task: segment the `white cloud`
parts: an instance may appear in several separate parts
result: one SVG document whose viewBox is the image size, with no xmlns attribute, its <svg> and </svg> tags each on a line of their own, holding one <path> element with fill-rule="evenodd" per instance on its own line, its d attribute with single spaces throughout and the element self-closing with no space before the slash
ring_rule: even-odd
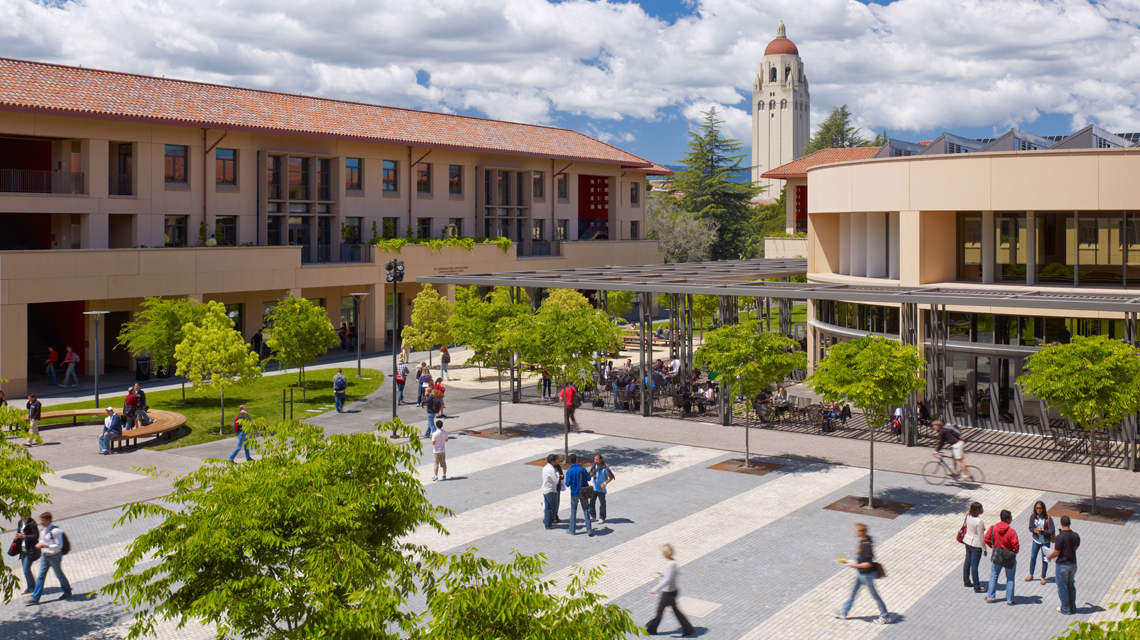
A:
<svg viewBox="0 0 1140 640">
<path fill-rule="evenodd" d="M 729 136 L 749 139 L 751 81 L 777 21 L 783 18 L 806 63 L 812 95 L 812 120 L 817 123 L 833 105 L 848 104 L 858 124 L 875 130 L 914 131 L 940 127 L 1030 124 L 1045 112 L 1068 114 L 1074 126 L 1092 121 L 1114 130 L 1140 130 L 1140 4 L 1133 0 L 899 0 L 883 7 L 851 0 L 702 0 L 693 14 L 668 24 L 646 14 L 637 4 L 607 1 L 487 0 L 375 0 L 202 0 L 192 3 L 151 0 L 92 0 L 57 4 L 27 0 L 0 0 L 0 55 L 448 111 L 473 109 L 492 117 L 531 122 L 556 122 L 563 113 L 595 119 L 598 136 L 619 143 L 634 139 L 623 120 L 656 121 L 679 113 L 694 123 L 709 105 L 717 105 Z"/>
</svg>

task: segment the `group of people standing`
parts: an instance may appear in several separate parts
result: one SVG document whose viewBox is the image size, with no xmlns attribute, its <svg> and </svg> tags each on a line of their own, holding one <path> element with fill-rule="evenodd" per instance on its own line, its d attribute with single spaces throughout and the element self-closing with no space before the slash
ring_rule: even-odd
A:
<svg viewBox="0 0 1140 640">
<path fill-rule="evenodd" d="M 543 496 L 543 523 L 545 530 L 555 529 L 554 525 L 561 522 L 559 516 L 561 491 L 569 490 L 571 504 L 571 510 L 568 534 L 577 535 L 577 509 L 581 506 L 585 522 L 585 531 L 590 538 L 594 536 L 592 522 L 605 523 L 607 516 L 607 487 L 616 477 L 600 453 L 594 456 L 593 464 L 588 471 L 578 461 L 577 454 L 571 453 L 567 456 L 568 469 L 563 470 L 560 457 L 556 454 L 547 455 L 547 464 L 543 467 L 541 489 Z"/>
</svg>

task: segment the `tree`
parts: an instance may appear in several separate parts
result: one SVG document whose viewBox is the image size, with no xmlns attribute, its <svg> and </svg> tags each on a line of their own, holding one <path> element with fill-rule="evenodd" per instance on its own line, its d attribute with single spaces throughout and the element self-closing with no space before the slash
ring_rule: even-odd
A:
<svg viewBox="0 0 1140 640">
<path fill-rule="evenodd" d="M 624 316 L 632 311 L 632 304 L 635 294 L 633 291 L 609 291 L 604 293 L 606 301 L 606 310 L 611 317 L 618 318 Z"/>
<path fill-rule="evenodd" d="M 1062 416 L 1087 432 L 1092 494 L 1092 514 L 1097 513 L 1094 432 L 1112 428 L 1140 410 L 1140 351 L 1134 346 L 1104 336 L 1090 337 L 1075 336 L 1070 344 L 1054 344 L 1044 347 L 1028 358 L 1027 372 L 1017 380 L 1023 389 L 1056 408 Z"/>
<path fill-rule="evenodd" d="M 701 262 L 708 259 L 712 245 L 717 239 L 717 223 L 710 219 L 704 218 L 680 208 L 677 198 L 656 192 L 652 192 L 648 196 L 646 206 L 646 237 L 658 241 L 660 249 L 665 253 L 665 263 Z"/>
<path fill-rule="evenodd" d="M 876 136 L 869 146 L 881 147 L 889 142 L 889 138 L 884 127 Z"/>
<path fill-rule="evenodd" d="M 710 332 L 708 338 L 693 356 L 696 364 L 718 374 L 717 379 L 720 384 L 720 392 L 730 399 L 736 392 L 746 397 L 745 453 L 745 467 L 750 466 L 749 431 L 754 398 L 771 384 L 781 382 L 795 370 L 806 368 L 806 352 L 796 350 L 798 342 L 779 333 L 761 331 L 760 324 L 751 318 L 740 324 L 725 326 Z"/>
<path fill-rule="evenodd" d="M 272 351 L 272 358 L 277 360 L 283 368 L 298 367 L 298 386 L 303 385 L 305 366 L 317 363 L 317 357 L 327 352 L 328 345 L 339 340 L 324 308 L 304 298 L 296 298 L 290 293 L 283 300 L 276 304 L 270 313 L 270 329 L 265 330 L 265 343 Z"/>
<path fill-rule="evenodd" d="M 1070 629 L 1064 634 L 1056 636 L 1056 640 L 1136 640 L 1140 635 L 1140 599 L 1129 602 L 1118 602 L 1109 604 L 1109 610 L 1117 610 L 1122 619 L 1096 622 L 1085 622 L 1081 621 L 1070 623 Z M 1132 596 L 1140 595 L 1140 589 L 1126 589 L 1123 595 Z"/>
<path fill-rule="evenodd" d="M 221 399 L 221 434 L 225 429 L 225 390 L 229 387 L 261 376 L 260 358 L 258 354 L 251 352 L 239 333 L 233 330 L 233 321 L 227 316 L 225 306 L 221 303 L 212 301 L 206 304 L 206 314 L 197 324 L 191 323 L 183 327 L 184 339 L 176 346 L 175 353 L 178 374 L 190 380 L 196 389 L 219 390 Z"/>
<path fill-rule="evenodd" d="M 693 296 L 693 306 L 692 313 L 694 321 L 699 325 L 700 334 L 703 341 L 704 336 L 705 322 L 715 317 L 719 307 L 719 303 L 718 296 L 712 295 L 702 295 L 698 294 Z"/>
<path fill-rule="evenodd" d="M 431 363 L 431 350 L 434 346 L 452 344 L 452 335 L 449 319 L 453 313 L 452 305 L 429 284 L 424 284 L 414 300 L 411 324 L 403 328 L 401 335 L 403 341 L 411 349 L 425 349 L 429 351 L 429 366 Z"/>
<path fill-rule="evenodd" d="M 175 365 L 175 349 L 184 339 L 183 329 L 185 325 L 199 322 L 206 315 L 206 307 L 196 300 L 188 298 L 174 299 L 164 299 L 156 297 L 149 297 L 144 299 L 140 309 L 135 315 L 135 320 L 124 323 L 116 342 L 136 354 L 150 354 L 153 367 L 161 367 L 169 372 Z M 185 379 L 183 379 L 183 400 L 185 404 Z"/>
<path fill-rule="evenodd" d="M 832 346 L 825 357 L 819 362 L 807 382 L 826 402 L 846 401 L 863 411 L 870 433 L 870 465 L 868 507 L 873 508 L 874 441 L 875 429 L 886 425 L 892 409 L 904 405 L 911 394 L 925 387 L 924 373 L 926 361 L 914 345 L 903 345 L 893 340 L 878 336 L 866 336 L 847 343 L 839 343 Z"/>
<path fill-rule="evenodd" d="M 777 237 L 786 235 L 787 231 L 786 204 L 786 188 L 782 188 L 779 197 L 775 203 L 758 205 L 748 222 L 746 233 L 748 237 L 747 249 L 743 258 L 764 258 L 764 239 L 768 237 Z"/>
<path fill-rule="evenodd" d="M 689 150 L 681 162 L 686 168 L 674 176 L 669 194 L 677 198 L 680 208 L 717 224 L 717 238 L 711 249 L 713 259 L 738 259 L 746 250 L 747 239 L 744 232 L 747 220 L 752 216 L 752 199 L 764 189 L 752 183 L 733 183 L 732 178 L 749 171 L 752 167 L 740 166 L 747 156 L 738 140 L 722 138 L 720 127 L 724 122 L 717 118 L 716 109 L 704 113 L 704 120 L 697 131 L 689 132 Z"/>
<path fill-rule="evenodd" d="M 15 521 L 21 513 L 30 511 L 38 505 L 51 501 L 47 495 L 36 490 L 43 483 L 42 476 L 51 471 L 45 461 L 33 459 L 27 448 L 21 445 L 18 439 L 31 437 L 30 433 L 24 429 L 26 412 L 17 409 L 11 405 L 0 406 L 0 429 L 15 425 L 18 429 L 4 433 L 5 437 L 0 438 L 0 521 L 6 522 Z M 4 603 L 9 603 L 16 594 L 19 583 L 15 573 L 9 565 L 0 563 L 0 594 Z M 0 378 L 0 384 L 8 381 Z"/>
<path fill-rule="evenodd" d="M 504 640 L 530 640 L 536 638 L 555 640 L 576 640 L 580 638 L 611 638 L 640 637 L 646 634 L 632 619 L 628 611 L 607 602 L 594 588 L 603 571 L 599 566 L 587 573 L 579 568 L 564 595 L 555 592 L 555 581 L 541 579 L 547 562 L 544 555 L 527 556 L 516 551 L 511 562 L 504 564 L 476 556 L 471 548 L 461 554 L 435 557 L 430 563 L 434 572 L 443 574 L 442 579 L 426 591 L 430 620 L 422 630 L 412 635 L 413 640 L 482 640 L 492 638 Z"/>
<path fill-rule="evenodd" d="M 415 471 L 422 447 L 414 429 L 397 419 L 367 433 L 325 435 L 320 426 L 288 421 L 272 426 L 262 420 L 253 421 L 258 434 L 251 443 L 261 457 L 236 467 L 216 458 L 174 481 L 173 492 L 161 501 L 129 503 L 116 527 L 147 517 L 159 521 L 128 545 L 125 556 L 118 560 L 113 582 L 102 589 L 120 605 L 137 610 L 127 638 L 139 638 L 150 632 L 161 617 L 183 624 L 196 620 L 215 622 L 219 639 L 255 637 L 271 640 L 380 638 L 406 638 L 418 628 L 422 615 L 407 608 L 408 598 L 431 576 L 422 563 L 434 555 L 428 548 L 401 541 L 423 524 L 446 533 L 435 519 L 452 513 L 429 502 Z M 407 442 L 396 444 L 380 434 L 390 428 L 401 432 Z"/>
<path fill-rule="evenodd" d="M 457 286 L 455 290 L 456 300 L 453 313 L 447 321 L 455 342 L 463 344 L 474 353 L 468 362 L 474 361 L 480 365 L 480 378 L 482 365 L 491 365 L 494 357 L 492 351 L 499 341 L 497 322 L 503 318 L 530 312 L 530 302 L 524 291 L 520 289 L 520 302 L 511 303 L 509 289 L 505 287 L 496 287 L 485 299 L 479 295 L 478 286 L 465 287 Z"/>
<path fill-rule="evenodd" d="M 802 154 L 807 155 L 823 149 L 836 148 L 863 147 L 872 145 L 860 134 L 860 128 L 851 125 L 851 114 L 845 104 L 840 107 L 834 107 L 829 115 L 819 126 L 815 135 L 810 138 Z"/>
</svg>

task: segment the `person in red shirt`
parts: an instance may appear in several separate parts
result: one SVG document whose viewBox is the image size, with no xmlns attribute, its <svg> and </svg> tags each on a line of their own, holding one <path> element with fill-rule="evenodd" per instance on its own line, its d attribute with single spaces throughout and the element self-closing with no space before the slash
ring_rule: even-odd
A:
<svg viewBox="0 0 1140 640">
<path fill-rule="evenodd" d="M 57 376 L 55 368 L 58 358 L 58 354 L 53 348 L 49 346 L 47 359 L 45 362 L 46 367 L 45 372 L 49 380 L 49 384 L 52 386 L 57 386 Z"/>
<path fill-rule="evenodd" d="M 564 408 L 564 423 L 568 431 L 572 423 L 575 431 L 578 430 L 578 424 L 575 415 L 575 398 L 579 392 L 573 384 L 567 384 L 559 393 L 559 398 Z"/>
<path fill-rule="evenodd" d="M 124 431 L 138 427 L 136 415 L 139 404 L 139 397 L 135 394 L 133 385 L 128 387 L 123 409 L 122 414 Z"/>
<path fill-rule="evenodd" d="M 1016 555 L 1019 551 L 1019 540 L 1015 529 L 1008 524 L 1012 521 L 1012 514 L 1007 510 L 1001 510 L 1000 515 L 1000 522 L 990 528 L 984 536 L 984 543 L 995 550 L 992 555 L 991 573 L 986 598 L 987 603 L 994 603 L 999 575 L 1004 568 L 1006 578 L 1006 605 L 1014 604 L 1015 589 Z"/>
</svg>

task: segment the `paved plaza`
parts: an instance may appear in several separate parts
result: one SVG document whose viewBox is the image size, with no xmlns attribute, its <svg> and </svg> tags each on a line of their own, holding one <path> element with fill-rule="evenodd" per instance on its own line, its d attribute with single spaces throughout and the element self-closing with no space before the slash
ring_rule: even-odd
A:
<svg viewBox="0 0 1140 640">
<path fill-rule="evenodd" d="M 505 425 L 528 433 L 504 441 L 465 433 L 495 427 L 498 408 L 479 397 L 487 386 L 456 383 L 448 393 L 449 480 L 432 483 L 428 466 L 418 469 L 430 500 L 456 512 L 442 523 L 451 536 L 424 529 L 411 537 L 441 552 L 455 552 L 470 546 L 497 560 L 509 560 L 512 551 L 546 554 L 549 576 L 565 584 L 574 567 L 606 566 L 597 590 L 628 610 L 641 625 L 654 615 L 656 597 L 647 592 L 663 562 L 657 548 L 668 541 L 677 550 L 681 603 L 702 638 L 916 638 L 953 637 L 1039 640 L 1057 634 L 1071 621 L 1108 619 L 1107 605 L 1140 583 L 1140 513 L 1122 524 L 1074 521 L 1082 540 L 1077 577 L 1078 616 L 1060 616 L 1051 564 L 1048 585 L 1024 581 L 1029 559 L 1028 512 L 1037 499 L 1047 504 L 1080 501 L 1088 486 L 1087 466 L 975 454 L 969 462 L 984 467 L 989 484 L 929 486 L 917 472 L 930 450 L 877 443 L 876 496 L 914 506 L 893 519 L 824 508 L 846 497 L 867 494 L 866 441 L 756 429 L 750 433 L 753 457 L 768 473 L 749 474 L 710 468 L 742 456 L 743 429 L 675 420 L 581 410 L 581 432 L 570 435 L 570 450 L 582 456 L 604 455 L 618 477 L 610 486 L 608 518 L 593 537 L 568 535 L 566 522 L 549 532 L 541 524 L 540 466 L 529 464 L 563 448 L 559 407 L 532 404 L 503 406 Z M 46 445 L 32 450 L 56 471 L 49 483 L 53 511 L 74 545 L 64 565 L 78 598 L 57 602 L 60 591 L 50 574 L 41 607 L 25 607 L 22 596 L 0 610 L 0 638 L 120 638 L 130 617 L 96 591 L 107 583 L 125 546 L 151 523 L 142 521 L 114 528 L 123 503 L 157 499 L 169 490 L 169 481 L 145 477 L 131 469 L 151 465 L 180 474 L 195 468 L 202 458 L 229 456 L 231 440 L 160 452 L 147 449 L 102 458 L 95 454 L 96 425 L 44 430 Z M 961 584 L 962 547 L 953 538 L 969 502 L 983 502 L 987 525 L 996 522 L 1000 509 L 1009 509 L 1022 544 L 1016 576 L 1016 607 L 988 603 Z M 845 622 L 831 616 L 849 594 L 854 572 L 835 563 L 836 556 L 855 554 L 854 522 L 866 522 L 888 576 L 876 585 L 897 622 L 886 626 L 872 623 L 878 612 L 863 591 Z M 362 432 L 390 415 L 390 395 L 382 390 L 340 414 L 326 414 L 314 420 L 333 433 Z M 1113 468 L 1097 473 L 1102 505 L 1140 511 L 1140 476 Z M 212 638 L 210 627 L 160 628 L 161 638 Z M 424 414 L 407 404 L 400 415 L 423 429 Z M 662 635 L 680 635 L 679 627 L 668 612 L 660 629 Z M 564 493 L 560 516 L 569 519 L 569 501 Z M 983 559 L 980 570 L 988 578 L 989 560 Z"/>
</svg>

